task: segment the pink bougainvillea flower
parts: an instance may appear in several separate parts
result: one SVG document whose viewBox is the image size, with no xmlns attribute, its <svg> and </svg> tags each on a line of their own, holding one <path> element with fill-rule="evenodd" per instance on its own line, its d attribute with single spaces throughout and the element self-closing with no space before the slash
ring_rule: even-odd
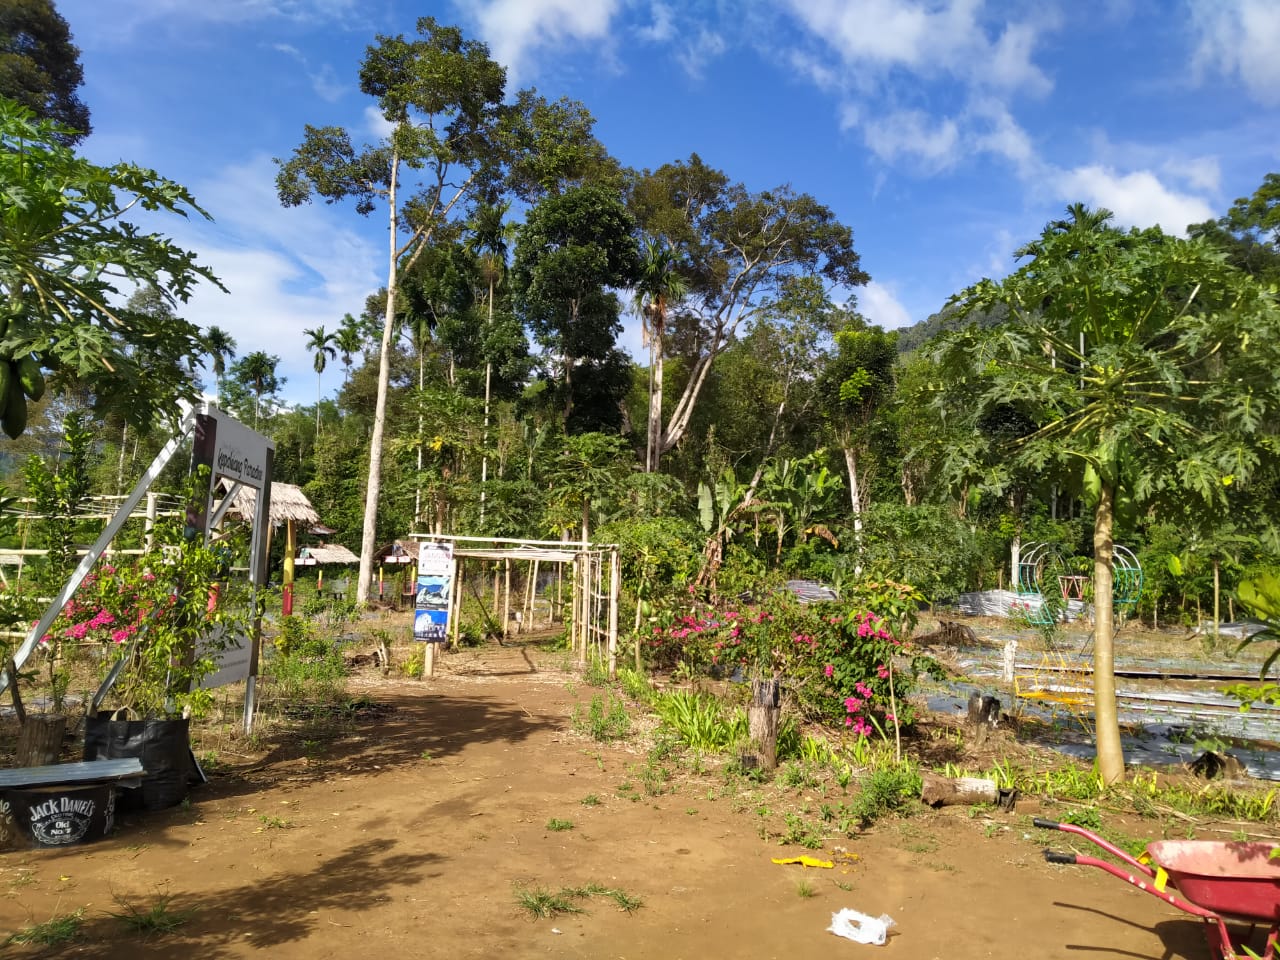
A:
<svg viewBox="0 0 1280 960">
<path fill-rule="evenodd" d="M 824 668 L 824 676 L 828 678 L 832 677 L 834 672 L 834 666 L 831 664 L 826 664 Z"/>
<path fill-rule="evenodd" d="M 889 676 L 889 672 L 887 668 L 883 665 L 877 665 L 877 672 L 880 679 L 887 679 Z"/>
</svg>

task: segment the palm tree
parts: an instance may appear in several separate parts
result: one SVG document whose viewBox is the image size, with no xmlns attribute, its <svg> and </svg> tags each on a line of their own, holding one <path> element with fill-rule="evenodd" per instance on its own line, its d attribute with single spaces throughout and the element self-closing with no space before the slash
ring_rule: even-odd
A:
<svg viewBox="0 0 1280 960">
<path fill-rule="evenodd" d="M 279 388 L 280 382 L 275 373 L 276 367 L 281 359 L 277 356 L 268 354 L 262 351 L 254 351 L 243 358 L 237 365 L 240 374 L 255 395 L 254 422 L 254 430 L 258 428 L 262 395 L 269 393 L 273 393 Z"/>
<path fill-rule="evenodd" d="M 488 283 L 486 332 L 492 328 L 495 288 L 506 272 L 508 249 L 508 242 L 512 235 L 513 225 L 503 222 L 511 204 L 503 203 L 495 205 L 482 204 L 475 210 L 470 224 L 471 234 L 467 242 L 467 247 L 477 254 L 481 275 Z M 485 485 L 487 481 L 487 444 L 490 421 L 492 361 L 489 355 L 489 345 L 486 337 L 485 351 L 484 424 L 482 438 L 481 517 L 483 523 L 486 495 Z"/>
<path fill-rule="evenodd" d="M 313 368 L 316 372 L 317 380 L 316 434 L 318 438 L 320 431 L 321 377 L 325 369 L 328 360 L 336 357 L 338 349 L 335 345 L 338 336 L 334 333 L 325 331 L 324 327 L 321 325 L 313 329 L 304 329 L 303 333 L 308 337 L 306 348 L 313 352 Z"/>
<path fill-rule="evenodd" d="M 642 320 L 643 343 L 650 349 L 649 382 L 649 404 L 645 472 L 657 472 L 662 451 L 662 413 L 664 338 L 668 310 L 688 293 L 688 283 L 678 271 L 678 259 L 672 251 L 651 238 L 644 241 L 640 279 L 635 288 L 634 305 Z"/>
<path fill-rule="evenodd" d="M 348 382 L 354 356 L 364 348 L 366 339 L 357 320 L 349 313 L 344 315 L 340 326 L 334 337 L 333 343 L 342 356 L 342 360 L 345 368 L 344 381 L 344 389 Z"/>
<path fill-rule="evenodd" d="M 225 374 L 227 360 L 236 357 L 236 342 L 227 331 L 215 325 L 208 329 L 205 336 L 205 345 L 209 352 L 212 363 L 212 370 L 215 380 L 215 403 L 219 400 L 221 389 L 222 379 Z"/>
</svg>

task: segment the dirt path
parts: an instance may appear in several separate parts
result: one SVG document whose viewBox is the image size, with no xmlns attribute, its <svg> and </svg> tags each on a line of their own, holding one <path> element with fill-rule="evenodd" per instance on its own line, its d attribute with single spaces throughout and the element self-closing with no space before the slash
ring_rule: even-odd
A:
<svg viewBox="0 0 1280 960">
<path fill-rule="evenodd" d="M 81 957 L 246 957 L 268 949 L 273 957 L 390 960 L 401 957 L 756 958 L 895 956 L 918 958 L 1041 957 L 1201 958 L 1207 956 L 1200 924 L 1096 871 L 1050 867 L 1040 860 L 1041 837 L 1029 837 L 1029 806 L 995 821 L 970 820 L 965 811 L 884 822 L 859 839 L 838 842 L 857 856 L 830 871 L 773 865 L 769 858 L 811 852 L 759 839 L 757 809 L 769 796 L 715 774 L 679 780 L 673 792 L 648 797 L 636 784 L 645 755 L 636 747 L 597 744 L 572 730 L 572 707 L 594 693 L 555 669 L 555 660 L 510 647 L 450 655 L 438 679 L 379 685 L 367 692 L 395 709 L 374 712 L 338 741 L 279 750 L 255 771 L 220 777 L 194 793 L 190 808 L 122 820 L 112 838 L 76 849 L 0 854 L 0 931 L 85 908 L 84 940 L 55 953 Z M 594 884 L 643 898 L 643 907 L 628 915 L 603 896 L 580 901 L 587 913 L 533 921 L 516 903 L 515 890 Z M 148 908 L 163 894 L 194 914 L 177 932 L 143 941 L 105 913 L 119 911 L 114 895 Z M 825 932 L 833 911 L 845 906 L 896 920 L 888 945 L 856 945 Z M 572 821 L 572 830 L 548 830 L 551 819 Z M 36 955 L 33 948 L 13 946 L 9 955 Z"/>
</svg>

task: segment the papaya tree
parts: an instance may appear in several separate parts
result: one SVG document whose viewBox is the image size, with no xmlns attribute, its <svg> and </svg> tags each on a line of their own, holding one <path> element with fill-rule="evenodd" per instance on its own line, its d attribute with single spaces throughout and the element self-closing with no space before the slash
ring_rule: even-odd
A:
<svg viewBox="0 0 1280 960">
<path fill-rule="evenodd" d="M 934 353 L 942 366 L 936 403 L 975 422 L 995 408 L 1013 408 L 1029 419 L 1034 429 L 1015 432 L 1001 447 L 1002 458 L 984 465 L 984 486 L 1000 493 L 1019 475 L 1034 473 L 1083 489 L 1093 514 L 1095 630 L 1095 712 L 1099 773 L 1107 783 L 1121 779 L 1124 769 L 1115 699 L 1112 547 L 1118 527 L 1143 512 L 1196 501 L 1207 510 L 1227 506 L 1274 450 L 1277 408 L 1280 403 L 1280 311 L 1272 293 L 1204 242 L 1167 236 L 1157 229 L 1121 231 L 1109 225 L 1106 210 L 1048 225 L 1040 237 L 1017 252 L 1024 265 L 1000 283 L 984 280 L 957 295 L 962 310 L 1008 307 L 1009 321 L 989 329 L 973 327 L 944 339 Z"/>
<path fill-rule="evenodd" d="M 206 216 L 185 187 L 128 162 L 99 167 L 61 143 L 74 132 L 39 119 L 19 104 L 0 98 L 0 335 L 0 423 L 12 439 L 26 429 L 28 399 L 39 400 L 49 379 L 55 392 L 86 387 L 98 409 L 110 409 L 143 430 L 159 417 L 176 417 L 178 400 L 198 401 L 200 391 L 190 368 L 208 349 L 199 328 L 166 308 L 187 301 L 200 279 L 221 286 L 210 271 L 162 235 L 138 228 L 127 219 L 139 210 Z M 120 304 L 122 297 L 139 288 L 150 288 L 162 309 L 139 309 L 137 299 Z"/>
</svg>

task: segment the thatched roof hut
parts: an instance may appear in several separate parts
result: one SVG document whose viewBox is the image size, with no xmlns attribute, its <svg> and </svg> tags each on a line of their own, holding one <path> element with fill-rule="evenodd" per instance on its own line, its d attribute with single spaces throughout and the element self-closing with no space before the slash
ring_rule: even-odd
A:
<svg viewBox="0 0 1280 960">
<path fill-rule="evenodd" d="M 289 521 L 293 521 L 309 525 L 318 523 L 320 519 L 317 512 L 297 485 L 279 482 L 273 482 L 271 487 L 270 518 L 273 525 Z M 228 511 L 228 515 L 250 522 L 254 519 L 256 507 L 256 490 L 243 485 L 237 492 Z"/>
<path fill-rule="evenodd" d="M 307 566 L 314 565 L 341 564 L 350 565 L 359 563 L 359 557 L 346 547 L 339 544 L 328 545 L 308 546 L 301 549 L 295 562 L 299 565 Z"/>
</svg>

